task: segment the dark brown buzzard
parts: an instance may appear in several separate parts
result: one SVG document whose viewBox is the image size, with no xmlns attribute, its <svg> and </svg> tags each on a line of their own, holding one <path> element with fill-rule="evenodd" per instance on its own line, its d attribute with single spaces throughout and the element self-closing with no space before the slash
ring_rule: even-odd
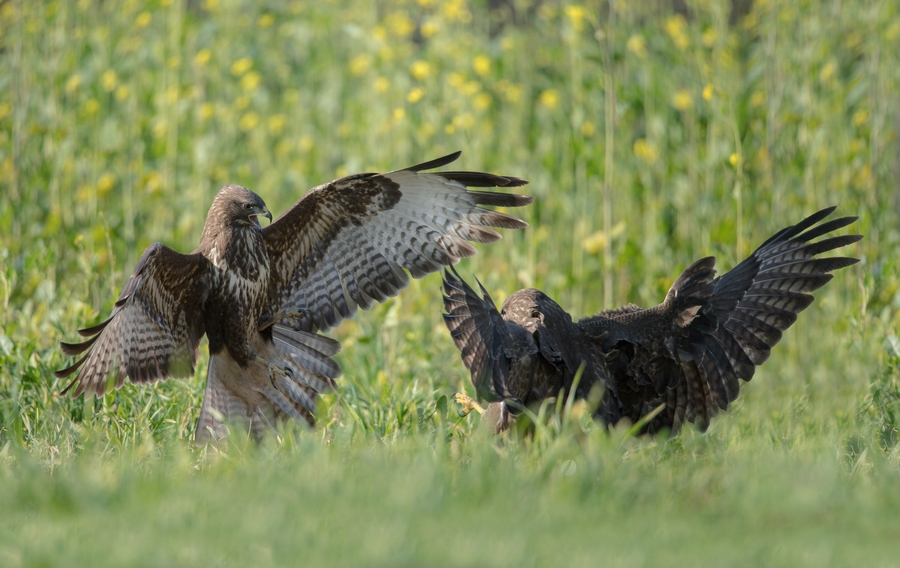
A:
<svg viewBox="0 0 900 568">
<path fill-rule="evenodd" d="M 77 344 L 60 344 L 67 355 L 87 354 L 55 375 L 61 378 L 78 373 L 63 392 L 103 394 L 110 384 L 119 389 L 127 376 L 133 384 L 193 375 L 200 339 L 208 335 L 210 358 L 205 396 L 195 435 L 198 444 L 226 434 L 225 422 L 242 422 L 258 437 L 281 416 L 312 424 L 317 393 L 331 387 L 341 368 L 330 358 L 340 350 L 339 342 L 318 334 L 353 316 L 359 306 L 364 309 L 395 295 L 409 283 L 408 273 L 418 278 L 477 253 L 472 243 L 494 243 L 501 235 L 487 227 L 519 229 L 527 226 L 523 220 L 478 206 L 516 207 L 530 204 L 532 197 L 486 191 L 468 191 L 466 187 L 517 187 L 528 182 L 519 178 L 474 172 L 421 173 L 453 162 L 461 153 L 385 174 L 366 173 L 345 177 L 312 189 L 283 215 L 263 229 L 257 217 L 272 217 L 260 196 L 235 184 L 223 187 L 213 201 L 196 251 L 183 255 L 157 242 L 146 249 L 107 321 L 78 332 L 88 340 Z"/>
<path fill-rule="evenodd" d="M 687 422 L 693 422 L 703 432 L 719 409 L 726 410 L 739 393 L 739 380 L 750 381 L 757 367 L 768 359 L 771 349 L 813 299 L 811 293 L 832 279 L 831 271 L 858 263 L 858 259 L 841 257 L 817 258 L 819 254 L 857 242 L 861 235 L 832 236 L 812 243 L 816 238 L 851 224 L 857 217 L 845 217 L 818 224 L 835 210 L 833 206 L 773 235 L 749 257 L 721 277 L 716 277 L 714 256 L 695 261 L 675 281 L 662 304 L 645 310 L 633 305 L 601 312 L 577 322 L 541 290 L 523 289 L 507 298 L 499 312 L 482 286 L 480 296 L 454 272 L 444 271 L 444 318 L 480 397 L 492 403 L 489 407 L 493 428 L 504 430 L 516 408 L 570 391 L 581 368 L 574 395 L 585 398 L 596 384 L 604 388 L 597 414 L 608 425 L 626 418 L 633 424 L 648 416 L 643 432 L 652 433 L 666 428 L 674 434 Z"/>
</svg>

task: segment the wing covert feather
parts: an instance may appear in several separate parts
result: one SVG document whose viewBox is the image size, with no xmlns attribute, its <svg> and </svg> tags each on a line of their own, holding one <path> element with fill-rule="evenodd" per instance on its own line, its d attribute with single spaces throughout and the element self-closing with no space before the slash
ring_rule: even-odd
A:
<svg viewBox="0 0 900 568">
<path fill-rule="evenodd" d="M 409 283 L 409 275 L 418 278 L 477 253 L 471 242 L 490 243 L 500 238 L 499 233 L 485 227 L 522 228 L 528 225 L 524 221 L 497 211 L 483 209 L 480 205 L 515 207 L 531 204 L 530 196 L 483 191 L 468 191 L 466 187 L 518 187 L 528 182 L 518 178 L 475 172 L 419 173 L 426 169 L 445 165 L 458 158 L 458 153 L 402 170 L 381 174 L 360 174 L 339 179 L 311 190 L 288 211 L 263 230 L 270 259 L 275 296 L 274 312 L 297 306 L 309 308 L 312 316 L 298 323 L 306 331 L 326 330 L 353 316 L 359 306 L 364 309 L 395 295 Z"/>
</svg>

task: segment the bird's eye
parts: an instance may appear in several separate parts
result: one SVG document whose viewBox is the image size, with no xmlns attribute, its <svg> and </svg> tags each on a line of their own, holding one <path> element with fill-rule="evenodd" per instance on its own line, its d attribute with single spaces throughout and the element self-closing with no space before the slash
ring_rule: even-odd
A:
<svg viewBox="0 0 900 568">
<path fill-rule="evenodd" d="M 253 204 L 249 203 L 246 203 L 244 206 L 244 208 L 248 210 L 252 210 L 253 208 Z"/>
</svg>

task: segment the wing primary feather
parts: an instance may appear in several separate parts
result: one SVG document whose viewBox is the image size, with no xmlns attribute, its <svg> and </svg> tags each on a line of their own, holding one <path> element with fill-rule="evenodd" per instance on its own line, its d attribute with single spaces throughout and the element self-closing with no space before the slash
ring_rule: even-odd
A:
<svg viewBox="0 0 900 568">
<path fill-rule="evenodd" d="M 438 168 L 453 162 L 459 158 L 462 152 L 460 151 L 456 151 L 451 154 L 425 162 L 406 168 L 408 171 L 418 172 Z"/>
</svg>

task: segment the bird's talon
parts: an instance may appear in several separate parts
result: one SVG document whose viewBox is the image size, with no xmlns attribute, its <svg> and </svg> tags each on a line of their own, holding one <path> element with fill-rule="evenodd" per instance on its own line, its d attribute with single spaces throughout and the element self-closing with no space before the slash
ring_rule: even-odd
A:
<svg viewBox="0 0 900 568">
<path fill-rule="evenodd" d="M 457 403 L 464 407 L 459 412 L 460 416 L 467 416 L 473 410 L 477 411 L 479 414 L 483 414 L 484 410 L 476 401 L 464 393 L 456 393 L 454 398 Z"/>
</svg>

